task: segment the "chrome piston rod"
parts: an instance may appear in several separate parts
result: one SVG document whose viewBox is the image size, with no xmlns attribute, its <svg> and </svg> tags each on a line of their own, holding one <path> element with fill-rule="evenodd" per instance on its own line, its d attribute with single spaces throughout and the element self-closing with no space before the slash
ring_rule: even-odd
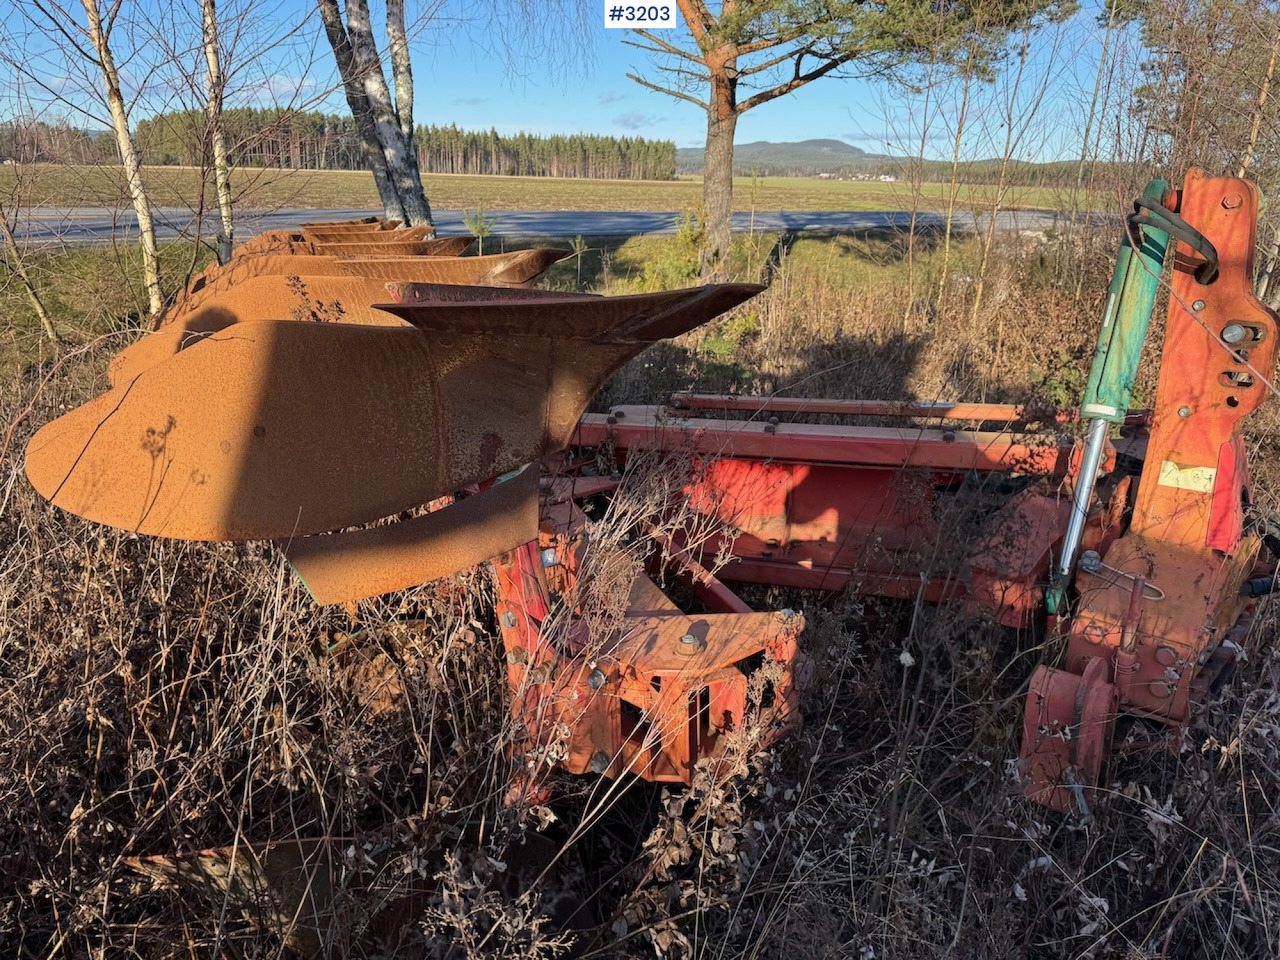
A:
<svg viewBox="0 0 1280 960">
<path fill-rule="evenodd" d="M 1064 582 L 1070 577 L 1082 539 L 1091 500 L 1103 453 L 1107 442 L 1109 421 L 1102 419 L 1091 420 L 1079 476 L 1074 493 L 1068 526 L 1064 537 L 1057 572 L 1060 579 Z"/>
</svg>

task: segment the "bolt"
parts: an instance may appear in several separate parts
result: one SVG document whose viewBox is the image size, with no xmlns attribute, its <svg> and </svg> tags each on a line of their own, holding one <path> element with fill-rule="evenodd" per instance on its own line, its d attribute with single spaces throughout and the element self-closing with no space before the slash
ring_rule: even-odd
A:
<svg viewBox="0 0 1280 960">
<path fill-rule="evenodd" d="M 1197 300 L 1192 303 L 1192 309 L 1197 312 L 1203 310 L 1205 306 L 1205 302 L 1202 300 Z"/>
<path fill-rule="evenodd" d="M 796 611 L 790 608 L 784 608 L 777 612 L 779 617 L 784 620 L 790 620 L 796 616 Z"/>
<path fill-rule="evenodd" d="M 1243 202 L 1241 195 L 1237 193 L 1233 193 L 1223 196 L 1222 203 L 1223 208 L 1229 210 L 1239 208 Z"/>
<path fill-rule="evenodd" d="M 617 417 L 611 414 L 606 419 L 607 424 L 612 425 L 616 425 L 618 421 L 617 422 Z"/>
<path fill-rule="evenodd" d="M 1179 408 L 1178 413 L 1179 417 L 1184 418 L 1189 418 L 1192 413 L 1191 407 L 1185 405 Z"/>
<path fill-rule="evenodd" d="M 592 771 L 598 774 L 603 774 L 610 768 L 610 759 L 608 755 L 602 751 L 598 751 L 591 757 L 590 766 Z"/>
<path fill-rule="evenodd" d="M 502 614 L 501 619 L 502 625 L 507 628 L 511 629 L 517 627 L 517 619 L 513 612 L 507 611 Z"/>
<path fill-rule="evenodd" d="M 1246 337 L 1247 331 L 1243 324 L 1236 322 L 1232 322 L 1225 326 L 1220 333 L 1221 338 L 1226 342 L 1232 344 L 1238 343 Z"/>
<path fill-rule="evenodd" d="M 674 396 L 671 400 L 671 404 L 670 404 L 673 408 L 680 409 L 684 407 L 684 399 L 678 396 Z"/>
<path fill-rule="evenodd" d="M 776 433 L 777 426 L 779 422 L 778 418 L 772 415 L 769 419 L 764 428 L 765 432 L 771 434 Z"/>
<path fill-rule="evenodd" d="M 606 684 L 606 677 L 603 671 L 597 668 L 591 671 L 587 679 L 587 685 L 593 691 L 601 689 Z"/>
<path fill-rule="evenodd" d="M 624 410 L 620 409 L 613 410 L 613 416 L 619 419 L 623 419 L 626 415 Z"/>
<path fill-rule="evenodd" d="M 942 435 L 942 441 L 950 443 L 954 443 L 957 438 L 956 432 L 953 430 L 947 430 Z"/>
<path fill-rule="evenodd" d="M 512 665 L 518 665 L 527 662 L 527 652 L 522 648 L 513 648 L 507 652 L 506 657 L 507 662 Z"/>
<path fill-rule="evenodd" d="M 702 652 L 706 647 L 706 642 L 692 634 L 685 634 L 680 638 L 678 648 L 679 652 L 683 655 L 692 656 Z"/>
</svg>

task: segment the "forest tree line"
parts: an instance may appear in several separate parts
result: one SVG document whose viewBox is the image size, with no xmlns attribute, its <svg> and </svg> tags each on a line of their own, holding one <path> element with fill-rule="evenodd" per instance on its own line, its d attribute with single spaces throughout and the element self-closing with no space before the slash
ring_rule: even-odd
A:
<svg viewBox="0 0 1280 960">
<path fill-rule="evenodd" d="M 425 172 L 654 180 L 673 179 L 676 169 L 675 143 L 628 136 L 500 134 L 494 129 L 476 131 L 450 126 L 417 126 L 416 137 L 420 165 Z M 276 109 L 238 108 L 224 111 L 223 120 L 232 162 L 238 166 L 301 169 L 366 170 L 362 143 L 350 116 Z M 85 163 L 115 159 L 115 141 L 106 130 L 98 133 L 29 119 L 0 122 L 0 161 Z M 207 154 L 205 142 L 206 117 L 201 111 L 167 113 L 137 122 L 136 140 L 143 162 L 150 165 L 200 165 Z"/>
</svg>

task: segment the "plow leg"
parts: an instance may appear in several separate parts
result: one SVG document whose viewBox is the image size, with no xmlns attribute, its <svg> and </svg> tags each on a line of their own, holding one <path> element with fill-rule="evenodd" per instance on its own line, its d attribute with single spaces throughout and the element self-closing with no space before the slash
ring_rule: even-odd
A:
<svg viewBox="0 0 1280 960">
<path fill-rule="evenodd" d="M 1080 674 L 1045 666 L 1038 667 L 1032 676 L 1024 716 L 1022 761 L 1027 780 L 1023 791 L 1028 798 L 1056 810 L 1075 813 L 1087 819 L 1090 815 L 1096 791 L 1102 780 L 1104 763 L 1111 751 L 1119 697 L 1105 660 L 1091 657 Z"/>
</svg>

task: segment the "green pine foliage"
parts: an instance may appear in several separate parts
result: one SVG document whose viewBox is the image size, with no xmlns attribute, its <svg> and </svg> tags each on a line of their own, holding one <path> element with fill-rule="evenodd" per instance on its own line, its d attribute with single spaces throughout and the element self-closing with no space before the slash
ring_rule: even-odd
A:
<svg viewBox="0 0 1280 960">
<path fill-rule="evenodd" d="M 415 134 L 423 172 L 650 180 L 671 180 L 677 171 L 675 143 L 636 137 L 617 137 L 588 134 L 546 135 L 523 133 L 502 136 L 495 130 L 467 130 L 454 126 L 419 126 Z M 238 108 L 225 111 L 223 122 L 236 166 L 296 169 L 363 169 L 363 148 L 353 120 L 348 116 L 278 109 Z M 136 137 L 145 163 L 157 165 L 200 165 L 207 122 L 201 111 L 165 113 L 138 123 Z"/>
</svg>

